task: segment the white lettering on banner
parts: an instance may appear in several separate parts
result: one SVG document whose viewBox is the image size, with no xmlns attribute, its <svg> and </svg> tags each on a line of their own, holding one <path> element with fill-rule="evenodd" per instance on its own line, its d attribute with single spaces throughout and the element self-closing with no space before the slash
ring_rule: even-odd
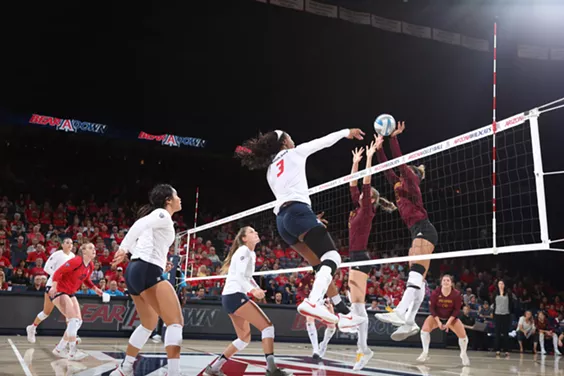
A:
<svg viewBox="0 0 564 376">
<path fill-rule="evenodd" d="M 457 33 L 450 32 L 434 28 L 433 31 L 433 39 L 437 41 L 449 44 L 456 45 L 460 45 L 461 41 L 461 35 Z"/>
<path fill-rule="evenodd" d="M 523 58 L 543 60 L 548 60 L 549 56 L 549 49 L 544 47 L 535 46 L 529 45 L 518 45 L 518 57 Z"/>
<path fill-rule="evenodd" d="M 371 17 L 370 13 L 354 11 L 343 7 L 339 7 L 339 17 L 344 20 L 354 23 L 366 25 L 371 25 Z"/>
<path fill-rule="evenodd" d="M 485 52 L 489 52 L 489 41 L 487 40 L 475 38 L 470 37 L 462 35 L 461 38 L 461 45 L 469 49 Z"/>
<path fill-rule="evenodd" d="M 431 39 L 431 29 L 432 28 L 423 26 L 402 22 L 402 32 L 405 34 L 421 38 Z"/>
<path fill-rule="evenodd" d="M 298 10 L 304 10 L 304 0 L 270 0 L 270 3 L 277 6 Z"/>
<path fill-rule="evenodd" d="M 371 18 L 371 25 L 376 28 L 382 29 L 383 30 L 397 33 L 401 33 L 402 31 L 401 21 L 394 20 L 372 15 Z"/>
<path fill-rule="evenodd" d="M 564 48 L 552 48 L 550 52 L 551 60 L 560 60 L 560 61 L 564 60 Z"/>
<path fill-rule="evenodd" d="M 327 4 L 322 3 L 311 0 L 306 0 L 305 5 L 305 10 L 310 13 L 322 16 L 333 18 L 338 18 L 338 6 Z"/>
<path fill-rule="evenodd" d="M 466 133 L 414 152 L 405 155 L 361 171 L 338 178 L 309 189 L 308 193 L 311 195 L 320 192 L 342 185 L 356 178 L 360 179 L 362 177 L 391 169 L 400 165 L 420 158 L 429 156 L 449 149 L 458 146 L 492 135 L 492 126 L 491 124 Z M 274 208 L 276 201 L 273 201 L 201 226 L 191 229 L 186 232 L 189 236 L 192 234 L 246 217 L 250 215 Z M 536 116 L 532 110 L 531 112 L 518 114 L 498 122 L 498 133 L 510 128 L 523 124 L 531 116 Z"/>
</svg>

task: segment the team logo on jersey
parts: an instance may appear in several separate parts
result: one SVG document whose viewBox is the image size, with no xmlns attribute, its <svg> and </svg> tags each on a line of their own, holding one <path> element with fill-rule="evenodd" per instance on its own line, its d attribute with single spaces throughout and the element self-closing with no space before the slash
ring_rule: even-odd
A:
<svg viewBox="0 0 564 376">
<path fill-rule="evenodd" d="M 161 219 L 164 218 L 164 214 L 162 213 L 160 213 L 159 216 Z"/>
<path fill-rule="evenodd" d="M 71 266 L 69 265 L 71 264 L 67 262 L 65 265 L 67 267 Z"/>
</svg>

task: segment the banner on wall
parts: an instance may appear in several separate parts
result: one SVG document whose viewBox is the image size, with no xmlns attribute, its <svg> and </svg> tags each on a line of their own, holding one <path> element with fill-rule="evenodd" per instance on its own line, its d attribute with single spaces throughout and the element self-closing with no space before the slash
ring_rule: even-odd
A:
<svg viewBox="0 0 564 376">
<path fill-rule="evenodd" d="M 347 21 L 358 24 L 367 25 L 371 25 L 371 17 L 370 13 L 354 11 L 340 6 L 339 13 L 339 17 L 344 20 Z"/>
<path fill-rule="evenodd" d="M 372 15 L 371 18 L 371 23 L 373 27 L 381 29 L 387 31 L 391 32 L 400 33 L 402 32 L 402 26 L 400 21 L 398 21 Z"/>
<path fill-rule="evenodd" d="M 431 39 L 431 28 L 429 27 L 419 25 L 411 24 L 406 22 L 402 22 L 402 32 L 405 34 L 420 38 Z"/>
<path fill-rule="evenodd" d="M 305 0 L 305 11 L 316 15 L 323 16 L 333 18 L 338 18 L 338 7 L 334 5 L 326 4 L 319 2 L 311 0 Z"/>
<path fill-rule="evenodd" d="M 276 5 L 282 7 L 298 10 L 303 10 L 304 8 L 304 0 L 270 0 L 271 5 Z"/>
<path fill-rule="evenodd" d="M 532 59 L 545 60 L 549 60 L 549 49 L 544 47 L 535 46 L 529 45 L 518 45 L 518 56 L 521 58 Z"/>
<path fill-rule="evenodd" d="M 206 147 L 208 142 L 203 139 L 195 137 L 186 137 L 172 134 L 154 135 L 141 131 L 140 132 L 123 130 L 112 128 L 104 124 L 94 123 L 72 119 L 67 119 L 37 114 L 32 114 L 28 116 L 23 116 L 10 114 L 6 114 L 5 117 L 1 115 L 0 119 L 8 124 L 28 126 L 30 125 L 43 127 L 66 133 L 91 134 L 108 137 L 135 140 L 158 142 L 163 146 L 176 147 L 181 147 L 202 148 Z"/>
<path fill-rule="evenodd" d="M 434 28 L 436 29 L 433 29 L 433 39 L 437 41 L 454 45 L 460 45 L 461 43 L 461 35 L 457 33 L 450 32 L 438 29 Z"/>
</svg>

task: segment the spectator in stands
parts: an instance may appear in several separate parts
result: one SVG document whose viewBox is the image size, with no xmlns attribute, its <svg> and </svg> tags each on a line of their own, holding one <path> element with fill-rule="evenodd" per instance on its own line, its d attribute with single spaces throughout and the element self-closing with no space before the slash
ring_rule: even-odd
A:
<svg viewBox="0 0 564 376">
<path fill-rule="evenodd" d="M 24 270 L 21 268 L 16 268 L 11 278 L 10 279 L 11 285 L 16 286 L 25 286 L 29 285 L 29 279 L 25 274 Z"/>
<path fill-rule="evenodd" d="M 215 246 L 214 248 L 213 246 L 209 248 L 209 253 L 207 257 L 213 264 L 217 264 L 221 263 L 221 261 L 218 256 L 217 257 Z"/>
<path fill-rule="evenodd" d="M 42 259 L 43 263 L 47 262 L 48 256 L 45 252 L 45 248 L 40 244 L 34 244 L 33 249 L 30 253 L 28 248 L 28 256 L 26 261 L 32 263 L 36 263 L 37 259 Z M 33 243 L 37 242 L 36 238 L 35 240 L 34 238 Z"/>
<path fill-rule="evenodd" d="M 478 311 L 480 309 L 480 305 L 478 304 L 477 299 L 475 295 L 472 295 L 468 304 L 469 308 L 474 311 Z"/>
<path fill-rule="evenodd" d="M 488 301 L 484 301 L 482 306 L 480 308 L 478 314 L 479 317 L 484 320 L 489 320 L 493 319 L 493 311 L 491 307 L 489 305 Z"/>
<path fill-rule="evenodd" d="M 37 243 L 41 243 L 41 244 L 45 243 L 45 239 L 44 235 L 40 232 L 41 226 L 37 225 L 33 227 L 33 232 L 29 234 L 28 235 L 28 245 L 32 245 L 33 241 L 33 240 L 37 240 Z"/>
<path fill-rule="evenodd" d="M 34 282 L 34 284 L 28 287 L 27 291 L 34 292 L 45 292 L 45 287 L 43 283 L 43 277 L 40 275 L 36 275 L 33 280 Z"/>
<path fill-rule="evenodd" d="M 15 213 L 11 225 L 11 230 L 13 235 L 15 235 L 19 236 L 24 233 L 25 233 L 26 229 L 25 225 L 22 219 L 21 218 L 21 214 L 19 213 Z"/>
<path fill-rule="evenodd" d="M 124 294 L 120 291 L 118 289 L 118 285 L 116 281 L 114 280 L 113 280 L 109 282 L 109 289 L 105 291 L 105 292 L 111 296 L 124 296 Z"/>
<path fill-rule="evenodd" d="M 11 261 L 6 257 L 4 255 L 4 248 L 0 247 L 0 267 L 4 269 L 7 269 L 12 270 L 13 268 Z"/>
<path fill-rule="evenodd" d="M 279 305 L 283 304 L 282 295 L 282 293 L 281 292 L 277 292 L 275 295 L 274 305 L 275 304 Z"/>
<path fill-rule="evenodd" d="M 37 258 L 35 262 L 35 266 L 29 269 L 28 273 L 31 278 L 35 278 L 37 276 L 46 276 L 48 275 L 43 268 L 43 259 L 41 258 Z"/>
<path fill-rule="evenodd" d="M 475 323 L 475 319 L 470 316 L 470 308 L 467 304 L 463 308 L 462 312 L 459 317 L 459 319 L 463 325 L 466 330 L 470 345 L 472 345 L 474 351 L 477 347 L 474 328 Z"/>
<path fill-rule="evenodd" d="M 77 294 L 88 295 L 96 295 L 95 291 L 90 289 L 84 284 L 82 284 L 81 288 L 77 293 Z"/>
<path fill-rule="evenodd" d="M 111 268 L 106 271 L 105 275 L 105 279 L 109 281 L 114 280 L 117 273 L 117 266 L 113 265 L 112 264 Z"/>
<path fill-rule="evenodd" d="M 101 279 L 98 284 L 99 288 L 103 291 L 105 291 L 107 286 L 107 282 L 106 279 Z"/>
<path fill-rule="evenodd" d="M 520 353 L 524 353 L 524 348 L 523 343 L 525 342 L 533 344 L 533 350 L 536 354 L 537 342 L 536 329 L 534 319 L 531 311 L 526 311 L 523 316 L 520 317 L 517 328 L 517 338 L 519 343 L 520 349 Z"/>
<path fill-rule="evenodd" d="M 94 270 L 91 275 L 91 280 L 96 283 L 97 282 L 104 278 L 104 275 L 101 269 L 101 266 L 99 262 L 95 262 Z"/>
<path fill-rule="evenodd" d="M 378 306 L 378 301 L 376 300 L 372 300 L 370 307 L 367 308 L 367 310 L 372 311 L 378 311 L 380 310 Z"/>
<path fill-rule="evenodd" d="M 203 300 L 205 297 L 205 292 L 206 292 L 204 287 L 200 287 L 198 290 L 197 294 L 190 299 L 195 300 Z"/>
<path fill-rule="evenodd" d="M 470 297 L 473 296 L 472 292 L 472 288 L 467 286 L 465 294 L 463 296 L 463 303 L 464 305 L 468 305 L 470 300 Z M 466 271 L 468 271 L 467 268 Z"/>
<path fill-rule="evenodd" d="M 17 237 L 17 242 L 11 246 L 12 260 L 11 260 L 14 265 L 15 265 L 19 264 L 20 260 L 26 260 L 27 258 L 27 245 L 25 244 L 25 240 L 24 236 L 21 235 Z"/>
</svg>

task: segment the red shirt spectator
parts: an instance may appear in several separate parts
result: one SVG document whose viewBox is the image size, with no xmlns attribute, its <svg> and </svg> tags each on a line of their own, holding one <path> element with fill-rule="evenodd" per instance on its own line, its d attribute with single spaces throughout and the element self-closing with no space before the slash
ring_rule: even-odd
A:
<svg viewBox="0 0 564 376">
<path fill-rule="evenodd" d="M 43 260 L 41 259 L 37 259 L 36 264 L 36 266 L 31 268 L 28 270 L 28 274 L 33 278 L 38 275 L 43 276 L 47 276 L 48 278 L 48 274 L 43 268 Z"/>
<path fill-rule="evenodd" d="M 282 274 L 279 274 L 278 276 L 274 278 L 278 285 L 281 286 L 285 286 L 287 283 L 288 285 L 289 280 L 287 276 Z"/>
<path fill-rule="evenodd" d="M 285 257 L 285 253 L 280 244 L 278 244 L 275 248 L 274 250 L 273 248 L 274 255 L 276 259 L 280 259 Z"/>
<path fill-rule="evenodd" d="M 97 258 L 99 262 L 102 266 L 110 266 L 111 263 L 113 259 L 113 254 L 110 254 L 109 250 L 107 249 L 106 248 L 103 252 L 103 254 L 99 256 L 97 256 Z"/>
<path fill-rule="evenodd" d="M 35 226 L 34 228 L 34 232 L 29 234 L 28 235 L 28 246 L 31 245 L 32 245 L 32 241 L 35 239 L 37 239 L 39 243 L 43 244 L 45 243 L 45 239 L 44 235 L 39 232 L 40 231 L 40 227 L 39 226 Z"/>
<path fill-rule="evenodd" d="M 118 234 L 114 239 L 117 243 L 119 245 L 121 244 L 125 236 L 125 234 L 123 230 L 120 230 L 118 233 Z"/>
<path fill-rule="evenodd" d="M 117 268 L 113 266 L 108 270 L 106 271 L 105 276 L 105 280 L 106 278 L 109 281 L 117 279 L 115 278 L 117 274 Z"/>
<path fill-rule="evenodd" d="M 28 253 L 28 255 L 27 262 L 36 263 L 37 265 L 37 261 L 41 258 L 42 262 L 43 263 L 47 262 L 48 256 L 45 252 L 45 248 L 40 245 L 38 245 L 35 251 Z"/>
<path fill-rule="evenodd" d="M 261 268 L 263 266 L 264 262 L 264 257 L 260 254 L 261 255 L 257 255 L 255 264 L 257 268 Z"/>
<path fill-rule="evenodd" d="M 51 224 L 51 212 L 49 211 L 43 211 L 41 214 L 40 219 L 40 223 L 44 225 L 48 225 Z"/>
<path fill-rule="evenodd" d="M 4 255 L 4 251 L 1 247 L 0 250 L 0 267 L 2 268 L 6 268 L 13 269 L 13 267 L 9 259 L 5 256 Z"/>
<path fill-rule="evenodd" d="M 285 252 L 286 257 L 291 259 L 295 259 L 299 257 L 299 255 L 295 250 L 291 248 L 287 248 Z"/>
<path fill-rule="evenodd" d="M 53 225 L 58 228 L 62 228 L 66 227 L 67 223 L 66 214 L 62 211 L 57 210 L 53 215 Z"/>
</svg>

